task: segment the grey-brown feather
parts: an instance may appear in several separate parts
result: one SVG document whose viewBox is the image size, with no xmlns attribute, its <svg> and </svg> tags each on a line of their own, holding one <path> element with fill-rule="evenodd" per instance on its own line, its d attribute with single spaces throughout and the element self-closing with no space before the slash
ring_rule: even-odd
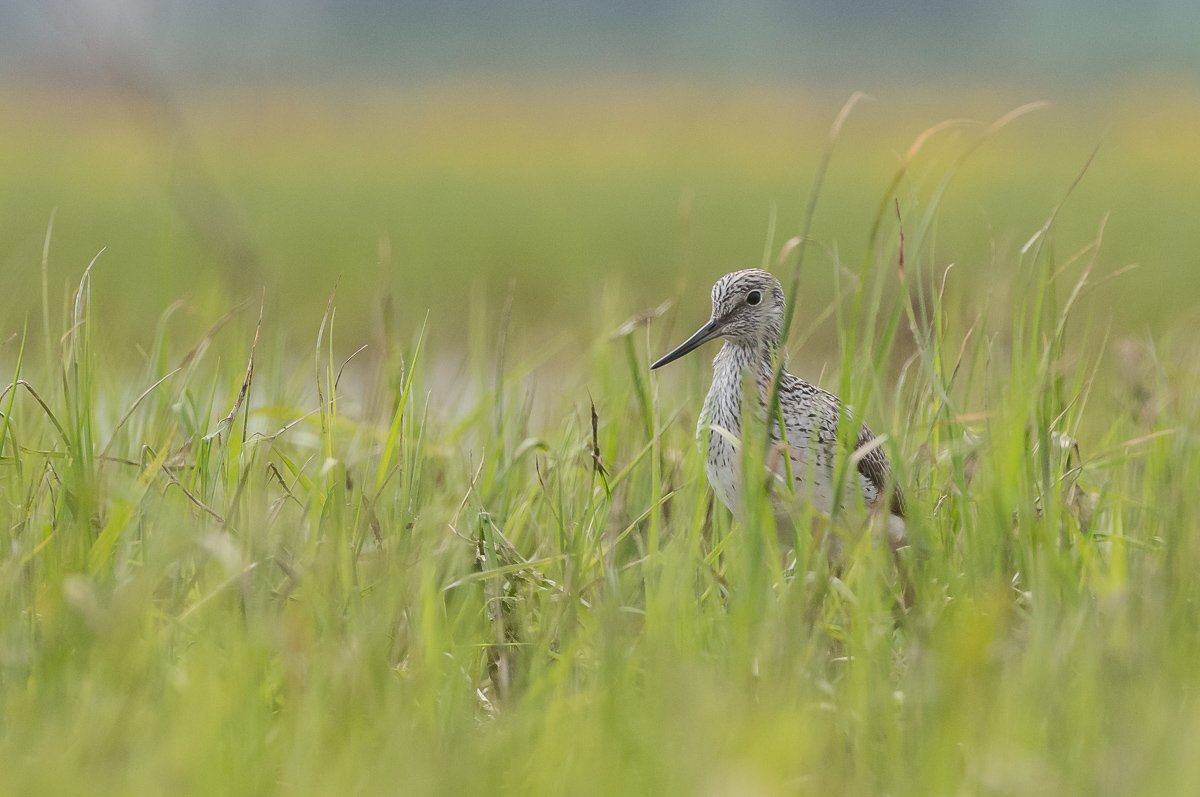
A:
<svg viewBox="0 0 1200 797">
<path fill-rule="evenodd" d="M 881 495 L 890 487 L 892 491 L 889 509 L 891 513 L 901 518 L 906 518 L 906 509 L 903 493 L 893 477 L 889 460 L 881 447 L 876 446 L 859 459 L 857 468 L 859 473 L 874 485 Z M 875 441 L 875 436 L 865 424 L 860 431 L 856 446 L 859 450 Z"/>
</svg>

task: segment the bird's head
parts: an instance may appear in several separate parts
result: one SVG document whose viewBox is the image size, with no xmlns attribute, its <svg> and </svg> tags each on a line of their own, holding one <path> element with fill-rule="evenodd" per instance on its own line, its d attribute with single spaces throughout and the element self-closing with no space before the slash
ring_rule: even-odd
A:
<svg viewBox="0 0 1200 797">
<path fill-rule="evenodd" d="M 720 278 L 712 288 L 712 313 L 709 321 L 684 342 L 651 365 L 652 370 L 674 361 L 709 341 L 722 337 L 738 343 L 752 346 L 776 343 L 781 335 L 785 309 L 783 290 L 778 280 L 767 271 L 752 268 L 732 272 Z"/>
</svg>

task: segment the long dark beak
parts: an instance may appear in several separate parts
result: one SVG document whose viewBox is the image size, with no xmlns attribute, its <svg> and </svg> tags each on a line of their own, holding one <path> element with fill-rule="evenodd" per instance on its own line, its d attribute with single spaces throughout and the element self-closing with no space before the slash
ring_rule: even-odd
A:
<svg viewBox="0 0 1200 797">
<path fill-rule="evenodd" d="M 650 366 L 651 370 L 659 368 L 680 358 L 704 344 L 720 336 L 721 332 L 721 324 L 715 319 L 711 319 L 686 340 L 673 350 L 659 359 Z"/>
</svg>

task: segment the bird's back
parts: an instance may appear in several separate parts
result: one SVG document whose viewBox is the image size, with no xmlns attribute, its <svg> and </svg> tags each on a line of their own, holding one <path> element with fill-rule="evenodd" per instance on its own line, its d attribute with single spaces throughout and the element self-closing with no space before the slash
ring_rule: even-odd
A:
<svg viewBox="0 0 1200 797">
<path fill-rule="evenodd" d="M 780 401 L 786 435 L 786 444 L 796 490 L 802 494 L 808 491 L 816 508 L 828 513 L 833 507 L 834 464 L 837 451 L 839 422 L 843 419 L 851 420 L 850 412 L 836 396 L 785 371 L 780 384 Z M 860 428 L 854 447 L 857 459 L 856 477 L 847 484 L 847 491 L 856 487 L 860 490 L 864 504 L 870 506 L 880 499 L 893 481 L 890 464 L 881 446 L 873 443 L 877 438 L 865 423 Z M 899 489 L 893 484 L 890 512 L 902 517 L 904 513 L 904 503 Z M 773 425 L 775 440 L 781 444 L 777 425 Z"/>
</svg>

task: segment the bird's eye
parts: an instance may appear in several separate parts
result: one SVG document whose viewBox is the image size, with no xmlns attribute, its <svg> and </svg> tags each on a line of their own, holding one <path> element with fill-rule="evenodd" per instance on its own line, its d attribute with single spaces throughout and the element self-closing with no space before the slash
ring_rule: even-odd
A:
<svg viewBox="0 0 1200 797">
<path fill-rule="evenodd" d="M 746 299 L 747 304 L 754 306 L 760 304 L 762 296 L 760 292 L 756 290 L 752 290 L 747 294 Z"/>
</svg>

